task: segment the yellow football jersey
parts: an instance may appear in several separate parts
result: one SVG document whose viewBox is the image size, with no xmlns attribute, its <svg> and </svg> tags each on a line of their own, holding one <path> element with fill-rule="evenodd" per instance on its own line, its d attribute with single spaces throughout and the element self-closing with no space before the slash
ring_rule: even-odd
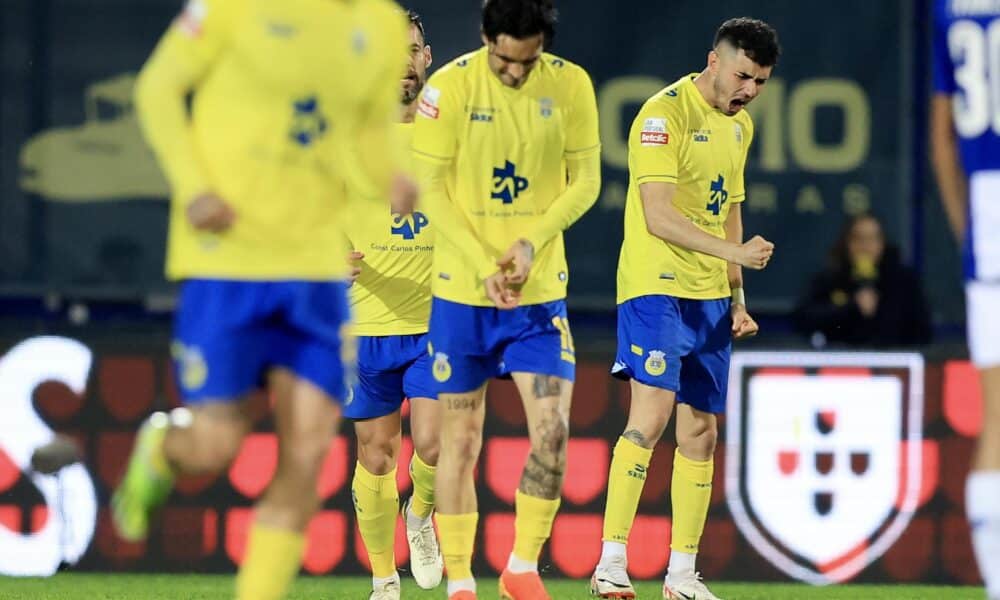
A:
<svg viewBox="0 0 1000 600">
<path fill-rule="evenodd" d="M 328 279 L 346 276 L 342 231 L 348 183 L 376 197 L 375 190 L 387 189 L 396 154 L 390 152 L 392 122 L 398 118 L 399 77 L 404 67 L 407 24 L 399 8 L 388 0 L 192 0 L 166 33 L 138 78 L 136 101 L 141 124 L 172 186 L 167 272 L 172 279 L 194 277 L 255 280 Z M 234 227 L 217 235 L 194 230 L 184 212 L 194 195 L 212 191 L 232 206 L 236 216 Z M 193 91 L 191 114 L 186 113 L 184 96 Z"/>
<path fill-rule="evenodd" d="M 753 134 L 753 124 L 745 109 L 730 117 L 711 107 L 695 86 L 692 74 L 677 81 L 655 95 L 644 104 L 632 125 L 629 136 L 629 160 L 630 180 L 626 203 L 624 237 L 617 274 L 617 303 L 639 296 L 657 294 L 692 299 L 716 299 L 730 296 L 726 260 L 667 243 L 648 232 L 638 186 L 648 182 L 664 182 L 677 184 L 672 205 L 700 229 L 720 238 L 725 238 L 725 223 L 732 203 L 741 202 L 745 199 L 744 169 Z"/>
<path fill-rule="evenodd" d="M 598 159 L 600 150 L 596 101 L 591 79 L 582 68 L 562 58 L 545 53 L 520 89 L 507 88 L 488 68 L 486 47 L 456 59 L 432 75 L 419 101 L 413 143 L 418 169 L 446 167 L 447 215 L 436 215 L 427 201 L 430 220 L 437 223 L 432 281 L 433 296 L 468 305 L 493 306 L 485 293 L 482 279 L 497 271 L 496 261 L 517 239 L 526 238 L 535 244 L 535 258 L 530 276 L 522 290 L 521 305 L 536 304 L 565 298 L 568 274 L 561 230 L 592 205 L 598 192 L 572 201 L 576 211 L 571 217 L 549 209 L 567 188 L 567 160 Z M 454 228 L 442 218 L 455 219 L 454 223 L 471 232 L 464 243 L 456 241 Z"/>
<path fill-rule="evenodd" d="M 351 289 L 350 297 L 354 314 L 354 334 L 365 336 L 407 335 L 428 332 L 431 298 L 430 279 L 433 251 L 433 231 L 426 215 L 419 207 L 412 214 L 404 216 L 391 214 L 386 201 L 385 209 L 378 219 L 369 218 L 373 208 L 368 204 L 356 203 L 352 212 L 359 213 L 357 218 L 351 220 L 347 228 L 347 234 L 352 248 L 365 254 L 361 267 L 361 273 Z M 409 149 L 412 137 L 412 124 L 399 124 L 397 139 Z"/>
</svg>

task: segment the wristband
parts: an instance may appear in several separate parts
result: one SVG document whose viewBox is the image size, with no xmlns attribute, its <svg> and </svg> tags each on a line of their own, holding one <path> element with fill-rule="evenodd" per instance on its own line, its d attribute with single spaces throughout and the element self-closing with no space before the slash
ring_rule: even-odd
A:
<svg viewBox="0 0 1000 600">
<path fill-rule="evenodd" d="M 746 299 L 744 290 L 741 286 L 737 288 L 732 288 L 731 293 L 731 300 L 732 304 L 741 304 L 746 308 Z"/>
</svg>

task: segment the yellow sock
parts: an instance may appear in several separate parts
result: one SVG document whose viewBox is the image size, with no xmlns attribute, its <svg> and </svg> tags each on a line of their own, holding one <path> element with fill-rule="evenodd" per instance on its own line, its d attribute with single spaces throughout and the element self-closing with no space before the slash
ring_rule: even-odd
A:
<svg viewBox="0 0 1000 600">
<path fill-rule="evenodd" d="M 438 512 L 437 519 L 440 545 L 449 580 L 454 581 L 473 578 L 471 565 L 478 518 L 478 513 L 473 513 L 453 515 L 445 515 Z"/>
<path fill-rule="evenodd" d="M 413 484 L 413 493 L 410 503 L 410 510 L 415 516 L 425 519 L 430 515 L 434 507 L 435 501 L 434 491 L 436 471 L 436 467 L 428 465 L 414 452 L 410 464 L 410 473 Z"/>
<path fill-rule="evenodd" d="M 602 539 L 609 542 L 627 543 L 644 485 L 648 467 L 653 450 L 644 448 L 621 436 L 616 443 L 609 472 L 608 491 Z"/>
<path fill-rule="evenodd" d="M 395 467 L 391 472 L 384 475 L 375 475 L 367 471 L 358 461 L 352 484 L 352 489 L 359 530 L 366 547 L 371 564 L 373 576 L 379 578 L 392 577 L 396 572 L 394 550 L 395 532 L 399 502 Z"/>
<path fill-rule="evenodd" d="M 671 494 L 673 513 L 671 540 L 671 549 L 682 552 L 694 554 L 698 552 L 699 544 L 704 528 L 711 497 L 714 466 L 714 459 L 703 461 L 693 461 L 683 456 L 678 449 L 674 456 Z"/>
<path fill-rule="evenodd" d="M 515 520 L 515 535 L 513 549 L 513 555 L 520 560 L 528 562 L 537 562 L 541 549 L 550 536 L 553 522 L 560 505 L 560 499 L 551 500 L 534 497 L 517 490 L 515 502 L 516 515 Z"/>
<path fill-rule="evenodd" d="M 280 529 L 254 523 L 250 531 L 245 557 L 237 577 L 237 600 L 278 600 L 282 597 L 298 573 L 305 547 L 305 537 L 303 533 Z"/>
</svg>

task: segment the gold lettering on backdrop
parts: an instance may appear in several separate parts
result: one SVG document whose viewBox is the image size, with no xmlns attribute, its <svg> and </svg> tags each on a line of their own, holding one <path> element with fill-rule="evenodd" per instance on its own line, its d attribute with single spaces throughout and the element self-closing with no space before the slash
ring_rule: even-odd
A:
<svg viewBox="0 0 1000 600">
<path fill-rule="evenodd" d="M 85 119 L 82 125 L 52 128 L 34 135 L 22 146 L 20 154 L 20 186 L 24 191 L 42 196 L 46 200 L 58 202 L 92 202 L 140 198 L 151 199 L 167 199 L 169 187 L 141 133 L 132 105 L 132 95 L 136 75 L 127 73 L 87 86 L 84 96 Z"/>
<path fill-rule="evenodd" d="M 807 185 L 800 189 L 795 204 L 795 211 L 798 213 L 806 213 L 821 214 L 825 212 L 825 207 L 823 198 L 818 188 L 813 185 Z"/>
</svg>

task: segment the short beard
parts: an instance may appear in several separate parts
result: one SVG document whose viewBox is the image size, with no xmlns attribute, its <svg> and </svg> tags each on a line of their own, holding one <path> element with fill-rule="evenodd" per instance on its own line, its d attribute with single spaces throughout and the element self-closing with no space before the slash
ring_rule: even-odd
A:
<svg viewBox="0 0 1000 600">
<path fill-rule="evenodd" d="M 421 82 L 411 90 L 405 90 L 402 92 L 401 99 L 402 104 L 408 106 L 410 105 L 419 97 L 423 87 L 423 83 Z"/>
</svg>

